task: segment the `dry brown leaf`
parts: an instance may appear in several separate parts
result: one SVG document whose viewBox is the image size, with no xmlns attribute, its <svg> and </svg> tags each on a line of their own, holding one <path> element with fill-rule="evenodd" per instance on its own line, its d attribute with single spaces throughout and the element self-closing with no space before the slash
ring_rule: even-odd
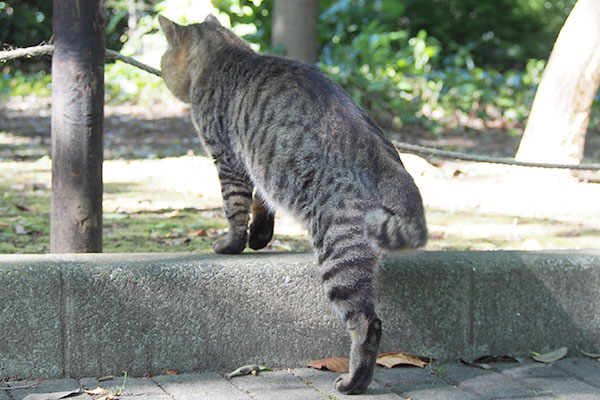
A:
<svg viewBox="0 0 600 400">
<path fill-rule="evenodd" d="M 90 390 L 84 389 L 83 391 L 88 394 L 92 396 L 103 395 L 105 395 L 109 393 L 107 390 L 100 387 L 96 387 L 98 388 Z"/>
<path fill-rule="evenodd" d="M 179 374 L 179 370 L 175 369 L 169 369 L 164 372 L 164 375 L 175 375 Z"/>
<path fill-rule="evenodd" d="M 314 360 L 309 363 L 308 366 L 309 367 L 322 370 L 327 370 L 340 373 L 347 373 L 349 370 L 349 359 L 345 357 L 333 357 L 320 360 Z"/>
<path fill-rule="evenodd" d="M 14 206 L 19 210 L 25 212 L 29 212 L 31 211 L 28 207 L 18 204 L 15 203 Z"/>
<path fill-rule="evenodd" d="M 388 368 L 392 368 L 399 365 L 410 365 L 419 367 L 423 368 L 429 364 L 429 362 L 425 361 L 424 357 L 403 352 L 391 352 L 389 353 L 384 353 L 377 356 L 377 364 Z"/>
<path fill-rule="evenodd" d="M 196 230 L 191 230 L 188 232 L 190 236 L 195 237 L 203 237 L 208 235 L 206 230 L 204 229 L 198 229 Z"/>
</svg>

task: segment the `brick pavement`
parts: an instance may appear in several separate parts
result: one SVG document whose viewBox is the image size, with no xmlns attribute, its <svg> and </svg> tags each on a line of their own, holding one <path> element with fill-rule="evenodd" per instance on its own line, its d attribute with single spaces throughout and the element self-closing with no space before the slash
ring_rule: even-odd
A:
<svg viewBox="0 0 600 400">
<path fill-rule="evenodd" d="M 587 358 L 567 358 L 551 364 L 543 364 L 528 360 L 521 363 L 490 363 L 492 370 L 485 370 L 453 362 L 437 364 L 421 369 L 412 367 L 388 369 L 378 368 L 373 382 L 362 398 L 376 400 L 470 400 L 474 399 L 487 400 L 600 400 L 600 362 Z M 261 373 L 257 376 L 248 375 L 227 380 L 216 372 L 156 376 L 149 378 L 128 378 L 120 399 L 174 400 L 339 400 L 358 397 L 341 395 L 333 389 L 333 381 L 338 374 L 304 368 Z M 82 388 L 93 389 L 100 387 L 115 394 L 123 384 L 123 377 L 99 382 L 95 378 L 30 381 L 11 381 L 0 385 L 1 389 L 14 388 L 11 390 L 0 390 L 0 400 L 49 400 Z M 69 399 L 99 399 L 101 395 L 93 396 L 83 392 L 70 395 Z M 36 385 L 23 390 L 18 387 Z"/>
</svg>

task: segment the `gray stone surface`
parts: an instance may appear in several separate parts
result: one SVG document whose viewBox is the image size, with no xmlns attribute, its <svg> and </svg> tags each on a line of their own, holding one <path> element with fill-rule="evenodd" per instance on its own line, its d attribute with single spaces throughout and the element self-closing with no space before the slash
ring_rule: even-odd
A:
<svg viewBox="0 0 600 400">
<path fill-rule="evenodd" d="M 597 361 L 583 358 L 570 358 L 538 368 L 531 360 L 520 363 L 489 363 L 492 369 L 488 371 L 452 362 L 434 364 L 423 369 L 412 367 L 389 369 L 378 367 L 375 373 L 374 380 L 368 389 L 360 398 L 375 400 L 516 400 L 600 400 L 600 386 L 581 379 L 595 375 Z M 354 396 L 345 396 L 333 391 L 333 381 L 338 373 L 303 368 L 261 373 L 257 376 L 248 375 L 227 380 L 221 375 L 213 372 L 175 375 L 168 376 L 162 375 L 150 378 L 128 378 L 122 398 L 152 400 L 322 400 L 358 398 Z M 77 381 L 70 379 L 41 381 L 34 389 L 8 391 L 2 400 L 21 400 L 34 393 L 47 393 L 51 396 L 66 390 L 77 390 L 80 385 L 86 388 L 102 387 L 114 393 L 123 385 L 123 377 L 99 383 L 96 379 L 84 378 Z M 29 384 L 33 381 L 22 382 L 10 381 L 7 385 L 20 386 Z M 85 393 L 72 397 L 78 399 L 92 399 Z M 48 397 L 40 396 L 34 400 L 47 400 Z M 522 395 L 522 388 L 526 388 L 527 395 Z"/>
<path fill-rule="evenodd" d="M 328 396 L 328 398 L 345 399 L 356 399 L 356 396 L 350 395 L 343 395 L 337 392 L 334 388 L 334 381 L 340 374 L 335 372 L 323 371 L 307 368 L 293 369 L 291 373 L 307 385 L 317 390 L 322 395 Z M 381 400 L 400 400 L 402 397 L 394 393 L 393 389 L 384 385 L 376 379 L 381 371 L 377 369 L 375 379 L 363 395 L 365 398 Z M 402 381 L 395 381 L 395 385 L 399 385 Z"/>
<path fill-rule="evenodd" d="M 120 377 L 114 379 L 98 381 L 96 378 L 88 378 L 80 379 L 80 383 L 85 390 L 94 390 L 98 388 L 103 389 L 112 394 L 116 394 L 120 392 L 123 397 L 132 396 L 140 396 L 146 399 L 159 399 L 161 398 L 168 399 L 169 397 L 151 378 L 128 378 Z"/>
<path fill-rule="evenodd" d="M 600 270 L 597 257 L 590 257 L 589 253 L 565 252 L 544 252 L 540 253 L 518 252 L 500 252 L 494 257 L 488 257 L 486 253 L 472 253 L 468 255 L 473 267 L 472 309 L 473 315 L 473 356 L 484 354 L 504 354 L 509 349 L 512 354 L 526 354 L 531 350 L 546 352 L 566 345 L 572 348 L 590 346 L 596 349 L 600 347 Z"/>
<path fill-rule="evenodd" d="M 447 383 L 433 372 L 438 368 L 428 368 L 430 369 L 410 368 L 378 369 L 375 375 L 375 381 L 388 387 L 403 397 L 415 400 L 432 398 L 432 396 L 436 396 L 435 398 L 443 400 L 474 400 L 476 397 Z"/>
<path fill-rule="evenodd" d="M 78 381 L 73 379 L 58 379 L 54 380 L 44 380 L 32 388 L 13 390 L 9 392 L 13 400 L 36 400 L 57 399 L 68 396 L 72 391 L 76 394 L 68 397 L 80 400 L 91 400 L 92 397 L 84 393 L 80 393 L 80 385 Z M 26 387 L 33 382 L 28 382 L 23 384 Z M 18 386 L 15 382 L 14 387 Z"/>
<path fill-rule="evenodd" d="M 511 379 L 497 372 L 480 369 L 459 364 L 451 364 L 445 370 L 442 379 L 463 391 L 468 393 L 478 398 L 498 399 L 505 398 L 530 397 L 536 396 L 538 393 L 520 381 Z"/>
<path fill-rule="evenodd" d="M 382 352 L 403 350 L 436 358 L 448 359 L 470 354 L 470 287 L 471 283 L 469 259 L 463 253 L 449 252 L 409 252 L 397 257 L 390 257 L 381 265 L 380 282 L 380 302 L 378 307 L 383 323 Z"/>
<path fill-rule="evenodd" d="M 61 377 L 63 373 L 63 353 L 62 288 L 60 271 L 56 264 L 47 262 L 42 258 L 35 258 L 34 262 L 4 262 L 0 255 L 0 377 L 5 376 L 22 378 L 33 377 Z"/>
<path fill-rule="evenodd" d="M 231 379 L 231 383 L 243 391 L 251 394 L 252 399 L 259 400 L 277 400 L 281 399 L 292 400 L 323 400 L 324 394 L 299 379 L 288 371 L 274 371 L 276 372 L 263 373 L 256 376 L 248 375 Z"/>
<path fill-rule="evenodd" d="M 174 254 L 109 254 L 0 256 L 0 302 L 0 377 L 70 377 L 120 375 L 127 370 L 131 376 L 158 375 L 167 370 L 227 372 L 245 364 L 256 363 L 273 367 L 302 367 L 310 360 L 348 354 L 349 341 L 342 325 L 325 300 L 311 254 L 248 253 L 237 256 Z M 539 252 L 416 252 L 393 255 L 382 265 L 379 311 L 385 325 L 381 352 L 401 350 L 431 356 L 439 360 L 475 357 L 491 353 L 524 356 L 531 350 L 542 352 L 566 345 L 574 356 L 578 347 L 594 353 L 600 350 L 600 251 Z M 577 378 L 589 384 L 596 382 L 590 377 Z"/>
<path fill-rule="evenodd" d="M 218 400 L 252 400 L 250 396 L 216 373 L 204 373 L 202 374 L 187 374 L 171 376 L 158 376 L 153 379 L 168 395 L 177 400 L 201 400 L 205 399 Z"/>
</svg>

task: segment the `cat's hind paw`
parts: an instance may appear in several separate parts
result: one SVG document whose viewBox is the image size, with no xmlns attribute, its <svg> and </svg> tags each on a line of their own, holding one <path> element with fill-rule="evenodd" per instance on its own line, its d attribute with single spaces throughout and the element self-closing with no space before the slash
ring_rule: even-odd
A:
<svg viewBox="0 0 600 400">
<path fill-rule="evenodd" d="M 274 214 L 270 213 L 257 215 L 250 225 L 248 245 L 252 250 L 258 250 L 266 247 L 273 237 L 274 221 Z"/>
<path fill-rule="evenodd" d="M 343 394 L 349 395 L 356 394 L 361 394 L 366 390 L 370 383 L 370 379 L 356 379 L 356 376 L 352 377 L 348 375 L 343 375 L 338 377 L 335 381 L 334 386 L 337 391 Z"/>
<path fill-rule="evenodd" d="M 220 254 L 237 254 L 242 253 L 246 245 L 246 237 L 238 238 L 233 238 L 228 235 L 225 238 L 215 241 L 212 246 L 215 253 Z"/>
</svg>

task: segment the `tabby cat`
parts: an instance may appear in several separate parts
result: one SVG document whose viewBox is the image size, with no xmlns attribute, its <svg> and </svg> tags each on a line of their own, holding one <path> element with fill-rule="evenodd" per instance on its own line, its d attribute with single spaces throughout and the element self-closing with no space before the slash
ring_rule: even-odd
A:
<svg viewBox="0 0 600 400">
<path fill-rule="evenodd" d="M 209 15 L 203 23 L 181 26 L 161 16 L 160 23 L 168 41 L 168 48 L 161 60 L 163 78 L 170 91 L 181 100 L 191 104 L 192 120 L 201 140 L 217 167 L 229 230 L 226 237 L 213 243 L 215 253 L 241 253 L 247 245 L 254 250 L 265 247 L 272 238 L 275 208 L 281 207 L 291 212 L 306 225 L 316 252 L 324 289 L 327 297 L 344 321 L 351 336 L 350 372 L 336 380 L 335 387 L 340 393 L 353 394 L 365 391 L 372 378 L 383 326 L 375 311 L 377 269 L 380 260 L 388 250 L 419 247 L 425 244 L 427 237 L 422 201 L 418 188 L 404 168 L 397 151 L 375 124 L 343 89 L 311 65 L 282 57 L 256 54 L 246 43 L 221 25 L 214 16 Z M 253 218 L 248 228 L 250 209 Z"/>
</svg>

